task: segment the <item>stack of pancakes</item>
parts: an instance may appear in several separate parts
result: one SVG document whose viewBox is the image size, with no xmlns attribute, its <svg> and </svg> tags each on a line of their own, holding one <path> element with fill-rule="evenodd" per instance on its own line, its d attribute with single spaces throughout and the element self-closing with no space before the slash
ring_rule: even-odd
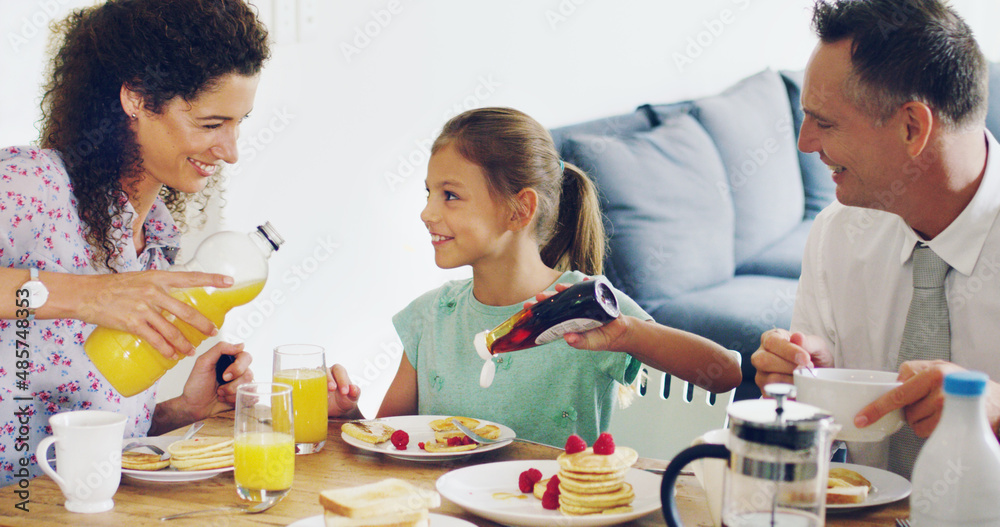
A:
<svg viewBox="0 0 1000 527">
<path fill-rule="evenodd" d="M 591 446 L 584 451 L 571 454 L 563 453 L 559 455 L 559 503 L 561 512 L 568 515 L 582 515 L 606 513 L 623 513 L 631 510 L 630 505 L 635 497 L 631 485 L 625 482 L 625 475 L 638 458 L 637 451 L 627 447 L 616 447 L 614 452 L 609 455 L 595 454 Z"/>
<path fill-rule="evenodd" d="M 172 443 L 167 449 L 170 454 L 170 465 L 179 470 L 187 471 L 217 469 L 233 466 L 234 460 L 234 439 L 224 437 L 200 437 Z"/>
</svg>

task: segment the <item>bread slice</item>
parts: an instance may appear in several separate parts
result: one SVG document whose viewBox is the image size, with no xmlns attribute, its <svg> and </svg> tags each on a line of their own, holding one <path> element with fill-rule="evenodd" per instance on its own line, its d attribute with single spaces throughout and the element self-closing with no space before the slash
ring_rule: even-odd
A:
<svg viewBox="0 0 1000 527">
<path fill-rule="evenodd" d="M 826 504 L 858 504 L 863 503 L 867 500 L 869 488 L 862 486 L 848 486 L 844 487 L 835 487 L 827 489 L 826 500 Z"/>
<path fill-rule="evenodd" d="M 416 511 L 382 515 L 364 518 L 352 518 L 340 515 L 328 510 L 324 511 L 324 518 L 326 527 L 425 527 L 429 525 L 429 516 L 426 508 Z"/>
<path fill-rule="evenodd" d="M 832 468 L 829 472 L 826 499 L 826 504 L 856 504 L 865 502 L 872 487 L 871 482 L 855 471 L 844 468 Z"/>
<path fill-rule="evenodd" d="M 381 515 L 408 513 L 440 506 L 440 495 L 434 490 L 418 488 L 407 482 L 393 477 L 375 483 L 353 487 L 326 490 L 321 492 L 319 499 L 325 510 L 351 518 L 369 518 Z"/>
</svg>

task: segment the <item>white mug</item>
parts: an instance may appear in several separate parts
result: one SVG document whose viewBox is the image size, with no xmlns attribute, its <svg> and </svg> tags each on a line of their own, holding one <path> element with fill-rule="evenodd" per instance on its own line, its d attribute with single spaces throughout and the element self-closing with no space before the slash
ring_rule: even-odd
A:
<svg viewBox="0 0 1000 527">
<path fill-rule="evenodd" d="M 66 499 L 65 508 L 71 512 L 86 513 L 96 513 L 111 510 L 114 505 L 112 498 L 119 486 L 121 477 L 121 450 L 126 420 L 126 416 L 106 411 L 85 410 L 60 413 L 51 417 L 49 422 L 54 434 L 41 440 L 36 451 L 40 468 L 58 484 Z M 48 447 L 55 442 L 57 469 L 53 471 L 47 455 Z"/>
<path fill-rule="evenodd" d="M 691 465 L 694 475 L 705 491 L 708 505 L 714 526 L 721 527 L 721 515 L 724 479 L 726 470 L 726 460 L 711 458 L 702 458 L 694 461 Z M 705 433 L 694 440 L 692 445 L 707 444 L 726 444 L 729 433 L 729 429 L 716 429 Z"/>
</svg>

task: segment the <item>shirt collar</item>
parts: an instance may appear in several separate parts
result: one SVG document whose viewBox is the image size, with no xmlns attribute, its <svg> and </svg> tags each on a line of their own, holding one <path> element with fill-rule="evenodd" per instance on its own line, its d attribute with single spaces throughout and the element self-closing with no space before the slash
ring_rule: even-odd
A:
<svg viewBox="0 0 1000 527">
<path fill-rule="evenodd" d="M 970 276 L 979 258 L 989 233 L 1000 210 L 1000 145 L 991 133 L 986 129 L 985 133 L 987 144 L 987 160 L 983 178 L 972 200 L 960 214 L 946 229 L 929 241 L 924 240 L 900 219 L 900 225 L 903 230 L 904 242 L 900 256 L 900 263 L 904 264 L 911 256 L 917 241 L 923 242 L 954 269 L 966 276 Z"/>
<path fill-rule="evenodd" d="M 142 254 L 136 256 L 144 267 L 155 252 L 162 253 L 170 265 L 173 265 L 181 243 L 180 231 L 174 222 L 166 206 L 158 196 L 152 206 L 144 222 L 145 245 Z M 120 204 L 122 208 L 121 212 L 115 219 L 113 225 L 121 234 L 120 258 L 131 259 L 125 256 L 130 253 L 125 249 L 131 246 L 134 235 L 130 219 L 136 214 L 134 206 L 124 197 Z"/>
</svg>

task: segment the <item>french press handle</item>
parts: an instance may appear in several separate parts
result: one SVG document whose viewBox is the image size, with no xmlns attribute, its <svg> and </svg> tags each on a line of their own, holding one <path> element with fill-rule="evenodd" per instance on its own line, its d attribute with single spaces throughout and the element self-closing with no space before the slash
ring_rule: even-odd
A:
<svg viewBox="0 0 1000 527">
<path fill-rule="evenodd" d="M 682 527 L 681 521 L 676 506 L 674 489 L 676 480 L 680 473 L 690 462 L 702 458 L 717 458 L 727 460 L 727 465 L 731 454 L 725 445 L 715 444 L 702 444 L 687 448 L 674 457 L 666 468 L 661 485 L 661 501 L 663 515 L 668 527 Z"/>
</svg>

